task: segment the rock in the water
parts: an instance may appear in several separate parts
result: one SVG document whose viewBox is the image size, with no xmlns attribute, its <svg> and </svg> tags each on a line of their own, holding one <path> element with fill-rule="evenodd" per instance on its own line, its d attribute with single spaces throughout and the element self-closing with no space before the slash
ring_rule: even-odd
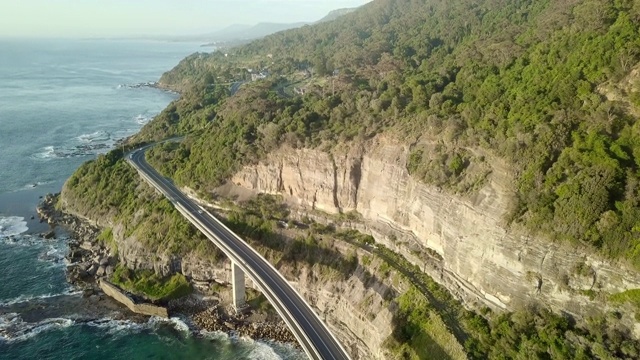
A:
<svg viewBox="0 0 640 360">
<path fill-rule="evenodd" d="M 54 231 L 52 230 L 42 234 L 45 239 L 54 239 L 55 237 L 56 236 Z"/>
</svg>

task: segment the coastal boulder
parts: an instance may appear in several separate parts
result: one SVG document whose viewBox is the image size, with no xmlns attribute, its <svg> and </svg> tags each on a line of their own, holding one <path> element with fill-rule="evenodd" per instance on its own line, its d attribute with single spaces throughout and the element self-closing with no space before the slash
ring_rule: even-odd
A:
<svg viewBox="0 0 640 360">
<path fill-rule="evenodd" d="M 99 265 L 95 263 L 88 268 L 87 273 L 92 276 L 96 275 Z"/>
<path fill-rule="evenodd" d="M 114 267 L 110 265 L 108 265 L 105 269 L 105 275 L 110 278 L 113 275 L 114 271 Z"/>
<path fill-rule="evenodd" d="M 96 272 L 96 276 L 99 277 L 101 277 L 105 275 L 105 266 L 101 266 L 103 265 L 99 266 Z"/>
</svg>

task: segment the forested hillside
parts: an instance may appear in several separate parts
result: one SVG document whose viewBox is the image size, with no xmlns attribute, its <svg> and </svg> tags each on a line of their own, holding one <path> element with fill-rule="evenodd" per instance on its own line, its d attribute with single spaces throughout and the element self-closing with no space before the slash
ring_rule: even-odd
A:
<svg viewBox="0 0 640 360">
<path fill-rule="evenodd" d="M 183 97 L 144 129 L 142 137 L 160 137 L 196 130 L 178 149 L 155 155 L 168 161 L 161 165 L 180 182 L 204 190 L 217 186 L 241 164 L 254 161 L 281 144 L 330 148 L 340 143 L 366 139 L 382 132 L 398 134 L 410 144 L 418 141 L 409 160 L 409 171 L 419 179 L 462 193 L 474 189 L 457 186 L 469 165 L 487 160 L 468 150 L 481 149 L 509 161 L 517 178 L 517 197 L 509 221 L 525 224 L 530 230 L 556 240 L 586 243 L 612 258 L 626 258 L 640 268 L 640 206 L 639 148 L 637 115 L 640 104 L 640 78 L 636 70 L 640 52 L 640 3 L 636 1 L 573 0 L 551 1 L 427 1 L 377 0 L 335 21 L 280 33 L 241 47 L 207 54 L 194 54 L 162 78 L 162 84 L 183 90 Z M 271 75 L 263 81 L 244 84 L 236 95 L 227 99 L 229 85 L 218 85 L 250 78 L 247 69 L 267 69 Z M 296 84 L 306 84 L 305 95 L 291 95 L 289 89 Z M 427 151 L 418 144 L 427 140 L 438 144 Z"/>
<path fill-rule="evenodd" d="M 416 179 L 459 197 L 472 196 L 487 178 L 493 161 L 505 162 L 513 175 L 513 202 L 504 223 L 527 230 L 537 238 L 579 247 L 640 268 L 640 32 L 640 1 L 624 0 L 521 0 L 377 0 L 332 21 L 279 33 L 240 47 L 189 56 L 160 79 L 161 86 L 181 92 L 181 96 L 130 140 L 129 145 L 183 135 L 182 141 L 162 143 L 148 152 L 149 161 L 158 169 L 205 197 L 245 165 L 257 162 L 282 146 L 317 149 L 332 154 L 383 135 L 411 148 L 406 164 L 408 172 Z M 561 293 L 564 297 L 599 296 L 597 304 L 628 303 L 628 308 L 581 319 L 531 306 L 510 313 L 472 312 L 466 310 L 429 278 L 430 291 L 447 301 L 445 320 L 471 359 L 538 358 L 548 359 L 639 358 L 640 346 L 620 320 L 630 314 L 640 314 L 640 296 L 637 289 L 608 295 L 591 290 Z M 126 167 L 118 150 L 80 167 L 62 191 L 81 213 L 125 224 L 125 235 L 133 234 L 168 251 L 217 255 L 210 247 L 200 246 L 200 237 L 162 200 L 136 188 L 135 173 Z M 395 300 L 402 317 L 387 345 L 398 357 L 419 358 L 429 341 L 427 311 L 435 305 L 410 291 Z M 584 262 L 571 271 L 584 278 L 596 277 Z M 396 263 L 409 262 L 395 253 Z M 424 277 L 424 269 L 408 264 Z M 248 234 L 259 242 L 259 231 Z"/>
</svg>

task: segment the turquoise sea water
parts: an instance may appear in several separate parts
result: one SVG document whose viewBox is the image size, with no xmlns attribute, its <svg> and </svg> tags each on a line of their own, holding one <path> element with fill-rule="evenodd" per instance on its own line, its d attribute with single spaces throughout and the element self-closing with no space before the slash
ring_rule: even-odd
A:
<svg viewBox="0 0 640 360">
<path fill-rule="evenodd" d="M 203 50 L 197 44 L 142 41 L 56 40 L 0 40 L 0 176 L 0 308 L 8 303 L 41 306 L 42 301 L 60 294 L 80 295 L 66 283 L 64 256 L 67 250 L 65 236 L 46 241 L 38 235 L 49 227 L 33 218 L 39 197 L 49 192 L 58 192 L 64 182 L 80 164 L 112 148 L 117 140 L 134 133 L 170 102 L 177 95 L 147 87 L 136 87 L 132 85 L 154 81 L 190 53 Z M 301 352 L 288 346 L 233 338 L 217 333 L 192 336 L 179 318 L 166 321 L 151 318 L 147 323 L 139 324 L 124 320 L 101 319 L 87 323 L 76 322 L 73 318 L 44 318 L 26 321 L 19 314 L 0 312 L 0 359 L 289 359 L 302 358 Z"/>
</svg>

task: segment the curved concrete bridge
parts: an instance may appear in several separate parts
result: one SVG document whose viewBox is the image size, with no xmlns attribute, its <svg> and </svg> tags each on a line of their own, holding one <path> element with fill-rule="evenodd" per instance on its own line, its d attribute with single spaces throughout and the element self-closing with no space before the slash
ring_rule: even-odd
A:
<svg viewBox="0 0 640 360">
<path fill-rule="evenodd" d="M 232 260 L 232 279 L 234 298 L 234 304 L 237 310 L 245 305 L 244 273 L 248 275 L 267 298 L 278 312 L 293 333 L 308 356 L 313 359 L 349 359 L 348 354 L 326 326 L 314 312 L 309 305 L 300 295 L 273 266 L 238 236 L 218 220 L 195 203 L 173 185 L 170 181 L 159 174 L 147 163 L 144 156 L 145 151 L 151 146 L 147 146 L 129 153 L 125 158 L 138 172 L 145 180 L 169 199 L 182 215 L 201 231 Z"/>
</svg>

